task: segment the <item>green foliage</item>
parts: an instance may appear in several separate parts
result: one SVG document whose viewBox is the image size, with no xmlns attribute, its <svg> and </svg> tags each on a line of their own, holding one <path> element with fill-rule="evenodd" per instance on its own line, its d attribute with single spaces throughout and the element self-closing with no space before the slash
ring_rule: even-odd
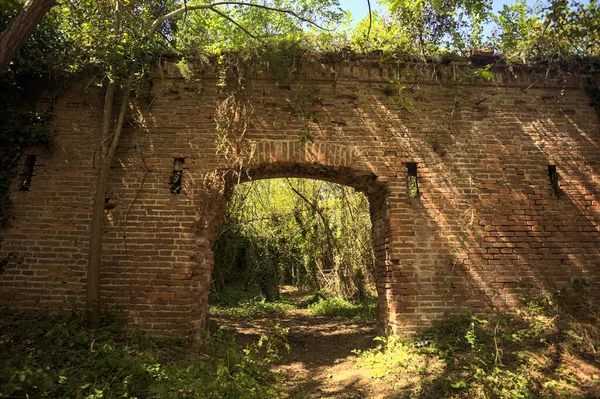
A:
<svg viewBox="0 0 600 399">
<path fill-rule="evenodd" d="M 373 11 L 371 22 L 367 17 L 357 23 L 356 27 L 350 34 L 350 43 L 353 48 L 360 52 L 367 53 L 371 51 L 383 51 L 406 57 L 410 56 L 413 49 L 410 37 L 402 26 L 393 19 L 386 15 L 381 15 L 378 11 Z M 369 33 L 369 26 L 372 27 Z"/>
<path fill-rule="evenodd" d="M 17 171 L 17 165 L 22 153 L 25 148 L 35 146 L 45 146 L 49 144 L 52 132 L 47 123 L 47 119 L 41 115 L 34 112 L 28 112 L 16 109 L 8 106 L 3 109 L 0 104 L 0 117 L 4 117 L 0 123 L 0 222 L 5 222 L 10 216 L 10 185 Z"/>
<path fill-rule="evenodd" d="M 376 348 L 365 351 L 355 350 L 354 352 L 357 356 L 357 364 L 361 366 L 371 368 L 373 378 L 386 378 L 392 375 L 397 370 L 409 371 L 418 375 L 421 371 L 423 364 L 423 357 L 420 351 L 415 348 L 411 340 L 395 335 L 388 337 L 377 337 L 373 340 L 379 342 Z M 431 373 L 439 367 L 434 363 L 429 365 Z"/>
<path fill-rule="evenodd" d="M 474 48 L 493 48 L 511 61 L 527 62 L 541 57 L 546 60 L 599 56 L 600 12 L 597 0 L 586 3 L 564 0 L 550 2 L 549 6 L 528 7 L 524 0 L 516 0 L 494 15 L 491 0 L 384 0 L 388 12 L 381 14 L 377 12 L 359 22 L 354 30 L 350 28 L 349 14 L 342 11 L 337 0 L 270 1 L 247 5 L 220 5 L 210 9 L 190 10 L 195 6 L 209 4 L 204 1 L 191 1 L 184 3 L 191 9 L 161 23 L 154 35 L 147 35 L 155 19 L 183 6 L 182 2 L 174 0 L 134 0 L 122 1 L 60 0 L 59 5 L 50 12 L 33 39 L 11 68 L 14 73 L 32 69 L 27 66 L 35 64 L 40 77 L 49 71 L 76 71 L 94 67 L 118 80 L 126 77 L 132 62 L 142 65 L 140 75 L 147 71 L 149 62 L 165 55 L 179 57 L 191 65 L 228 54 L 253 66 L 258 59 L 275 69 L 280 83 L 285 82 L 295 67 L 295 58 L 315 51 L 341 54 L 349 50 L 367 53 L 380 50 L 398 60 L 418 56 L 433 56 L 447 53 L 465 55 Z M 13 1 L 0 5 L 0 28 L 6 26 L 21 2 Z M 495 29 L 491 39 L 483 35 L 484 24 L 492 24 Z M 273 11 L 268 6 L 291 12 Z"/>
<path fill-rule="evenodd" d="M 374 376 L 410 386 L 419 398 L 439 397 L 458 398 L 552 398 L 594 397 L 600 393 L 600 379 L 590 381 L 579 373 L 579 368 L 592 367 L 599 359 L 595 349 L 600 343 L 599 314 L 581 287 L 575 287 L 573 291 L 563 289 L 552 293 L 535 296 L 525 301 L 524 308 L 515 314 L 500 314 L 488 317 L 481 317 L 468 312 L 448 316 L 423 333 L 417 342 L 426 337 L 432 343 L 418 348 L 413 340 L 401 337 L 377 338 L 382 343 L 375 349 L 359 353 L 358 364 L 371 368 Z"/>
<path fill-rule="evenodd" d="M 408 176 L 407 182 L 409 198 L 418 198 L 419 194 L 417 182 L 417 177 L 415 176 Z"/>
<path fill-rule="evenodd" d="M 278 391 L 274 386 L 279 377 L 271 371 L 271 366 L 280 359 L 279 352 L 281 348 L 290 349 L 285 340 L 288 330 L 276 326 L 270 335 L 262 335 L 257 342 L 243 349 L 238 346 L 233 338 L 226 333 L 225 329 L 218 329 L 204 346 L 204 350 L 209 352 L 198 355 L 186 362 L 175 362 L 159 368 L 153 366 L 153 377 L 159 382 L 150 386 L 151 397 L 170 398 L 238 398 L 259 399 L 276 396 Z"/>
<path fill-rule="evenodd" d="M 481 47 L 482 43 L 481 33 L 483 24 L 488 21 L 491 8 L 491 1 L 486 0 L 415 1 L 411 0 L 386 0 L 382 2 L 387 5 L 396 23 L 402 28 L 402 35 L 411 46 L 412 53 L 418 55 L 430 55 L 442 52 L 456 52 L 460 53 L 473 48 Z"/>
<path fill-rule="evenodd" d="M 377 299 L 373 297 L 365 298 L 361 303 L 355 304 L 342 297 L 336 296 L 338 297 L 322 298 L 319 301 L 309 305 L 309 311 L 313 314 L 318 316 L 337 317 L 351 319 L 362 322 L 372 322 L 377 320 Z"/>
<path fill-rule="evenodd" d="M 61 74 L 62 58 L 67 51 L 68 45 L 60 39 L 60 33 L 55 12 L 50 12 L 26 44 L 5 70 L 0 72 L 0 222 L 6 221 L 10 216 L 10 185 L 17 171 L 18 162 L 24 150 L 30 147 L 44 147 L 50 143 L 52 131 L 48 124 L 51 113 L 42 114 L 33 108 L 38 94 L 51 82 L 58 86 L 57 79 L 65 77 Z M 16 14 L 21 5 L 19 0 L 0 3 L 0 32 L 4 29 Z"/>
<path fill-rule="evenodd" d="M 301 36 L 304 29 L 313 25 L 307 21 L 324 26 L 341 18 L 342 14 L 337 0 L 302 0 L 300 1 L 280 1 L 257 3 L 268 6 L 293 11 L 295 15 L 282 12 L 276 12 L 260 7 L 252 7 L 235 5 L 218 7 L 222 15 L 206 9 L 191 13 L 177 21 L 177 32 L 174 38 L 174 48 L 178 52 L 190 55 L 195 58 L 228 52 L 252 53 L 260 51 L 265 45 L 272 48 L 271 40 L 280 41 L 284 43 L 296 43 Z"/>
<path fill-rule="evenodd" d="M 367 199 L 350 188 L 321 181 L 301 179 L 272 179 L 245 183 L 237 186 L 229 204 L 215 247 L 215 267 L 213 273 L 213 286 L 216 293 L 222 293 L 228 285 L 240 291 L 260 292 L 267 301 L 278 299 L 278 287 L 283 284 L 290 285 L 309 291 L 325 290 L 333 294 L 359 299 L 365 296 L 368 285 L 374 281 L 370 218 Z"/>
<path fill-rule="evenodd" d="M 527 61 L 530 52 L 537 42 L 537 37 L 536 33 L 542 29 L 542 21 L 539 15 L 539 9 L 528 7 L 526 0 L 516 0 L 512 5 L 505 4 L 503 8 L 495 18 L 498 28 L 492 39 L 495 46 L 507 59 L 517 61 L 523 63 Z"/>
<path fill-rule="evenodd" d="M 586 4 L 575 1 L 562 0 L 551 2 L 548 8 L 544 10 L 545 27 L 541 34 L 536 55 L 546 58 L 555 57 L 565 59 L 572 55 L 583 56 L 600 56 L 600 6 L 597 0 L 593 0 Z"/>
<path fill-rule="evenodd" d="M 511 4 L 506 4 L 495 14 L 490 0 L 456 0 L 448 1 L 426 0 L 385 0 L 389 15 L 381 15 L 375 12 L 358 23 L 355 30 L 348 33 L 349 41 L 342 45 L 350 45 L 353 50 L 362 52 L 381 51 L 384 57 L 399 60 L 414 57 L 433 57 L 443 55 L 468 55 L 472 49 L 493 49 L 507 61 L 524 63 L 535 62 L 553 63 L 554 67 L 567 68 L 578 67 L 582 59 L 588 61 L 600 55 L 600 10 L 597 0 L 585 2 L 563 0 L 550 2 L 546 7 L 537 1 L 532 7 L 523 0 L 516 0 Z M 491 26 L 493 33 L 490 38 L 484 35 L 484 25 Z"/>
<path fill-rule="evenodd" d="M 473 74 L 478 77 L 484 80 L 489 81 L 493 81 L 495 78 L 495 74 L 491 71 L 490 70 L 491 64 L 489 64 L 484 68 L 478 68 L 473 71 Z"/>
<path fill-rule="evenodd" d="M 60 47 L 55 37 L 56 32 L 52 23 L 46 21 L 40 27 L 30 41 L 9 66 L 7 70 L 0 72 L 0 222 L 6 221 L 10 215 L 9 209 L 10 205 L 9 194 L 10 185 L 17 171 L 16 167 L 23 151 L 28 147 L 38 146 L 42 147 L 50 143 L 51 131 L 48 125 L 48 115 L 43 115 L 31 110 L 30 103 L 35 101 L 35 95 L 29 95 L 29 89 L 36 93 L 40 90 L 33 90 L 43 77 L 51 72 L 48 56 L 44 54 L 44 49 L 49 47 L 51 55 Z M 0 4 L 0 32 L 17 12 L 17 4 L 10 2 Z"/>
<path fill-rule="evenodd" d="M 62 36 L 60 24 L 61 14 L 54 8 L 45 17 L 24 46 L 4 71 L 0 71 L 0 82 L 3 87 L 0 91 L 0 103 L 5 94 L 14 95 L 14 91 L 21 93 L 27 90 L 36 89 L 35 85 L 42 81 L 52 80 L 64 77 L 61 73 L 72 48 L 68 40 Z M 20 8 L 21 8 L 23 1 L 6 1 L 0 3 L 0 32 L 4 30 Z"/>
<path fill-rule="evenodd" d="M 583 59 L 592 59 L 600 56 L 600 48 L 598 44 L 600 39 L 600 9 L 596 0 L 585 4 L 574 1 L 563 0 L 550 2 L 549 7 L 541 7 L 538 2 L 534 7 L 529 7 L 525 1 L 517 0 L 511 5 L 505 5 L 494 19 L 498 27 L 491 40 L 491 46 L 499 51 L 507 60 L 524 63 L 533 61 L 557 64 L 561 68 L 578 67 Z"/>
<path fill-rule="evenodd" d="M 263 398 L 276 396 L 277 392 L 274 387 L 277 377 L 269 368 L 279 357 L 279 349 L 286 346 L 285 337 L 287 330 L 275 327 L 271 334 L 262 336 L 259 341 L 242 349 L 224 329 L 218 328 L 204 343 L 194 345 L 179 341 L 162 341 L 123 332 L 117 323 L 93 332 L 86 330 L 84 318 L 76 314 L 50 316 L 37 313 L 14 313 L 2 310 L 0 328 L 0 397 L 97 398 L 135 397 L 140 398 Z"/>
<path fill-rule="evenodd" d="M 280 316 L 284 314 L 295 307 L 292 303 L 282 301 L 272 302 L 267 302 L 263 300 L 244 300 L 233 304 L 220 302 L 216 304 L 211 305 L 210 309 L 211 315 L 219 317 L 227 317 L 239 319 L 251 319 L 262 318 L 270 316 Z"/>
</svg>

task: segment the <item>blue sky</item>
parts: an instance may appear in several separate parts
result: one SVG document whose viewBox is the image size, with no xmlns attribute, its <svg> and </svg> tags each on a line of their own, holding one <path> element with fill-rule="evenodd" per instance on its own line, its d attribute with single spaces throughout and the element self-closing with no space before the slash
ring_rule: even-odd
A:
<svg viewBox="0 0 600 399">
<path fill-rule="evenodd" d="M 368 14 L 368 5 L 367 0 L 340 0 L 341 7 L 345 10 L 350 10 L 355 23 L 361 19 Z M 378 4 L 377 0 L 371 0 L 371 4 L 372 8 L 382 10 L 385 8 Z"/>
<path fill-rule="evenodd" d="M 361 19 L 368 14 L 368 9 L 367 0 L 340 0 L 340 3 L 343 9 L 350 10 L 352 14 L 355 23 Z M 504 4 L 509 4 L 513 2 L 512 0 L 493 0 L 493 6 L 494 10 L 501 9 Z M 373 9 L 384 10 L 385 6 L 380 5 L 377 0 L 371 0 L 371 5 Z M 527 3 L 533 5 L 535 2 L 535 0 L 527 0 Z"/>
<path fill-rule="evenodd" d="M 340 0 L 340 4 L 342 9 L 351 11 L 354 25 L 363 18 L 368 15 L 368 5 L 367 0 Z M 512 4 L 515 0 L 492 0 L 493 11 L 499 11 L 506 4 Z M 383 12 L 386 10 L 386 6 L 379 4 L 378 0 L 371 0 L 371 4 L 372 10 L 378 10 Z M 483 31 L 484 36 L 491 36 L 495 24 L 489 23 L 484 26 Z M 533 6 L 537 0 L 526 0 L 528 5 Z M 587 0 L 579 0 L 585 4 L 589 1 Z M 541 0 L 543 5 L 547 1 L 542 0 Z"/>
</svg>

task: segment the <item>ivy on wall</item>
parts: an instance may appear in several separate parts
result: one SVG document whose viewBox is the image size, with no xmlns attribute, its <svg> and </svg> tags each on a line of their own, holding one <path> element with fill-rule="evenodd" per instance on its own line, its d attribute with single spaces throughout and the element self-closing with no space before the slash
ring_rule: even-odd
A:
<svg viewBox="0 0 600 399">
<path fill-rule="evenodd" d="M 0 223 L 6 222 L 10 216 L 10 185 L 17 172 L 17 167 L 21 156 L 27 147 L 44 146 L 50 144 L 51 130 L 48 124 L 49 114 L 43 115 L 35 111 L 35 107 L 37 96 L 47 84 L 48 80 L 53 80 L 54 73 L 49 66 L 50 62 L 49 55 L 59 51 L 59 41 L 52 21 L 48 20 L 39 26 L 35 34 L 21 51 L 13 60 L 7 69 L 0 72 Z M 10 2 L 0 4 L 0 31 L 6 27 L 11 19 L 16 13 L 16 5 Z"/>
<path fill-rule="evenodd" d="M 47 122 L 47 118 L 35 112 L 8 107 L 0 111 L 2 121 L 0 124 L 0 222 L 6 222 L 10 216 L 10 189 L 11 183 L 17 172 L 17 166 L 25 148 L 35 146 L 45 146 L 50 143 L 51 130 Z"/>
</svg>

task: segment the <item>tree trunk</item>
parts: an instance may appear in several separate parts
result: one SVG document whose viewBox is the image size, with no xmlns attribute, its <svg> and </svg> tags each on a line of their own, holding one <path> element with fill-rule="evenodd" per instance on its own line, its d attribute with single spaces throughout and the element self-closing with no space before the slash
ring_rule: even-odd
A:
<svg viewBox="0 0 600 399">
<path fill-rule="evenodd" d="M 104 211 L 105 203 L 105 199 L 111 167 L 115 157 L 126 114 L 134 78 L 135 67 L 132 67 L 131 73 L 125 86 L 123 93 L 123 98 L 118 118 L 106 157 L 102 161 L 102 163 L 98 177 L 92 211 L 89 254 L 89 259 L 87 275 L 87 297 L 90 314 L 90 324 L 91 328 L 95 329 L 99 328 L 101 324 L 100 303 L 100 270 L 102 241 L 105 216 Z M 110 82 L 106 92 L 105 103 L 104 118 L 103 123 L 110 124 L 111 120 L 112 108 L 115 90 L 114 89 L 114 83 Z M 108 131 L 107 127 L 103 126 L 103 131 Z"/>
<path fill-rule="evenodd" d="M 28 0 L 25 4 L 23 8 L 11 22 L 2 34 L 0 34 L 0 72 L 4 70 L 9 63 L 22 47 L 46 14 L 56 3 L 56 0 Z"/>
</svg>

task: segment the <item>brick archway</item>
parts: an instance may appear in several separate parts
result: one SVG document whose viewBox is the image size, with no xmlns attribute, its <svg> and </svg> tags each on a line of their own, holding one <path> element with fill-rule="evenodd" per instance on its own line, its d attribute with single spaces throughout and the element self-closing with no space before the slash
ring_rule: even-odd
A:
<svg viewBox="0 0 600 399">
<path fill-rule="evenodd" d="M 446 65 L 389 65 L 373 60 L 353 60 L 330 65 L 316 63 L 295 74 L 291 86 L 278 86 L 268 71 L 248 78 L 247 93 L 255 113 L 245 135 L 254 150 L 249 172 L 255 178 L 288 176 L 321 178 L 357 188 L 369 195 L 378 265 L 381 328 L 411 332 L 460 307 L 482 312 L 516 306 L 525 286 L 542 292 L 571 285 L 574 280 L 586 280 L 591 296 L 600 299 L 600 122 L 574 75 L 563 81 L 527 70 L 514 77 L 501 65 L 492 66 L 495 82 L 482 81 L 462 61 Z M 154 77 L 154 84 L 142 89 L 131 105 L 135 121 L 123 133 L 106 200 L 106 218 L 101 273 L 103 307 L 123 307 L 130 325 L 157 336 L 193 336 L 205 320 L 212 262 L 211 241 L 226 200 L 219 191 L 207 202 L 204 184 L 213 171 L 227 169 L 227 163 L 219 157 L 215 110 L 224 95 L 208 72 L 196 81 L 185 81 L 173 63 L 164 62 Z M 86 80 L 75 84 L 56 101 L 53 122 L 55 136 L 52 148 L 27 150 L 34 162 L 28 191 L 20 190 L 18 177 L 10 190 L 14 217 L 3 227 L 0 254 L 0 304 L 23 309 L 47 308 L 56 311 L 84 306 L 88 241 L 102 114 L 103 88 Z M 177 160 L 183 160 L 183 184 L 179 193 L 172 192 L 168 183 Z M 419 183 L 419 198 L 411 198 L 409 183 L 413 177 Z M 25 156 L 20 171 L 21 177 L 27 167 Z M 457 79 L 459 68 L 468 80 Z"/>
<path fill-rule="evenodd" d="M 312 148 L 306 148 L 306 145 L 294 142 L 273 143 L 262 148 L 263 152 L 258 152 L 256 158 L 262 161 L 244 170 L 242 174 L 236 178 L 229 181 L 226 191 L 230 192 L 235 185 L 249 181 L 276 178 L 302 178 L 322 180 L 351 187 L 364 194 L 368 198 L 372 229 L 372 244 L 374 249 L 376 273 L 376 285 L 378 297 L 378 327 L 381 332 L 390 332 L 390 321 L 395 319 L 394 315 L 390 316 L 390 310 L 389 279 L 388 273 L 390 236 L 388 191 L 386 183 L 381 181 L 370 171 L 358 171 L 351 168 L 351 158 L 347 156 L 346 161 L 336 162 L 338 160 L 344 160 L 345 154 L 351 154 L 353 149 L 338 144 L 334 145 L 324 144 L 318 147 L 318 153 Z M 223 217 L 226 204 L 224 203 L 213 222 L 216 225 L 210 228 L 211 234 L 215 234 L 218 230 Z M 207 297 L 210 286 L 205 290 Z M 327 162 L 334 159 L 333 164 Z M 313 159 L 317 161 L 307 162 Z M 226 194 L 225 199 L 230 195 Z"/>
</svg>

